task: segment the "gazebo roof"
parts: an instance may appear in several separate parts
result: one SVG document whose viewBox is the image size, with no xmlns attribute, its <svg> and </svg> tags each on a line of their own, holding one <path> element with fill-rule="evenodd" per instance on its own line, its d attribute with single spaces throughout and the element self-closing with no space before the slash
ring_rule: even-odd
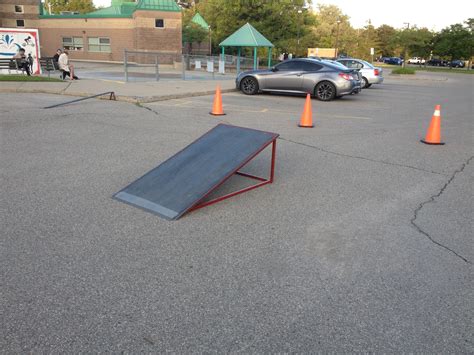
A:
<svg viewBox="0 0 474 355">
<path fill-rule="evenodd" d="M 209 30 L 209 26 L 207 22 L 204 19 L 199 13 L 196 13 L 193 17 L 191 21 L 192 22 L 200 26 L 206 30 Z"/>
<path fill-rule="evenodd" d="M 274 47 L 274 45 L 252 26 L 248 22 L 245 25 L 221 42 L 218 46 L 249 47 Z"/>
</svg>

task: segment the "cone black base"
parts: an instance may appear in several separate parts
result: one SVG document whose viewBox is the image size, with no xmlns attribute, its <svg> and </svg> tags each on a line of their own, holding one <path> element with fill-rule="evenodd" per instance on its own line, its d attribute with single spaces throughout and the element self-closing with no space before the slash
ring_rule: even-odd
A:
<svg viewBox="0 0 474 355">
<path fill-rule="evenodd" d="M 422 140 L 419 141 L 425 144 L 432 145 L 445 145 L 445 143 L 443 142 L 438 143 L 434 143 L 428 142 L 422 139 Z"/>
<path fill-rule="evenodd" d="M 299 127 L 304 128 L 314 128 L 314 125 L 309 126 L 305 126 L 298 124 Z"/>
<path fill-rule="evenodd" d="M 216 113 L 209 112 L 209 114 L 216 116 L 226 115 L 226 113 L 218 114 L 214 114 Z"/>
</svg>

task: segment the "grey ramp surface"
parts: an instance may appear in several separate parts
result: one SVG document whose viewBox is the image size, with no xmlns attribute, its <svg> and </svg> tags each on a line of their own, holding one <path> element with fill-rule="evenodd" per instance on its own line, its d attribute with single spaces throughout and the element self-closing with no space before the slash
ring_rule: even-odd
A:
<svg viewBox="0 0 474 355">
<path fill-rule="evenodd" d="M 115 198 L 124 202 L 152 212 L 170 220 L 177 219 L 201 200 L 211 191 L 217 187 L 278 137 L 278 134 L 223 124 L 219 124 L 194 142 L 116 194 Z"/>
</svg>

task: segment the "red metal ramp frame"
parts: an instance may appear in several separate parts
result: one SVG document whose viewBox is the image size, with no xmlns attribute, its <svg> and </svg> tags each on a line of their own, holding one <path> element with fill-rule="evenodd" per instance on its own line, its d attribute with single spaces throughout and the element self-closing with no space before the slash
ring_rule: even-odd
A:
<svg viewBox="0 0 474 355">
<path fill-rule="evenodd" d="M 274 177 L 275 164 L 276 154 L 276 142 L 277 136 L 271 141 L 265 145 L 236 169 L 223 179 L 219 184 L 215 186 L 206 193 L 201 200 L 198 201 L 197 204 L 188 209 L 185 213 L 199 209 L 219 202 L 229 198 L 257 188 L 265 185 L 273 183 Z M 272 143 L 271 163 L 270 168 L 270 173 L 268 178 L 265 178 L 239 171 L 243 167 L 247 164 L 254 158 L 269 146 Z M 233 192 L 224 195 L 205 202 L 200 202 L 206 199 L 209 195 L 225 183 L 229 179 L 235 174 L 261 182 L 255 184 Z"/>
</svg>

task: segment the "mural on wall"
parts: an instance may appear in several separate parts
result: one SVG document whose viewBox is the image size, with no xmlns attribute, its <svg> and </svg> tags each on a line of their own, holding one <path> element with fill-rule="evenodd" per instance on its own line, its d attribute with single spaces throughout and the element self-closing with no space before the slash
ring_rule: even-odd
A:
<svg viewBox="0 0 474 355">
<path fill-rule="evenodd" d="M 39 62 L 40 54 L 40 48 L 38 30 L 34 29 L 22 29 L 0 28 L 0 58 L 11 58 L 17 53 L 20 48 L 24 48 L 27 58 L 32 58 L 32 74 L 40 74 L 41 70 Z"/>
</svg>

